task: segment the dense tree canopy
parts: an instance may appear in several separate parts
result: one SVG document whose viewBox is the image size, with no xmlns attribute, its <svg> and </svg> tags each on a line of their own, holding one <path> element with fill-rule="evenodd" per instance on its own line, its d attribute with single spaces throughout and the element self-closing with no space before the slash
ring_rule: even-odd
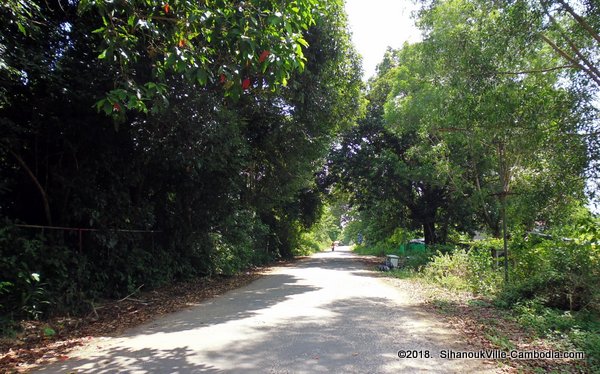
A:
<svg viewBox="0 0 600 374">
<path fill-rule="evenodd" d="M 193 2 L 15 1 L 1 5 L 0 20 L 5 27 L 0 32 L 0 165 L 0 213 L 3 218 L 0 240 L 0 285 L 1 304 L 20 314 L 20 307 L 52 299 L 52 308 L 85 307 L 92 298 L 121 295 L 143 285 L 149 287 L 190 276 L 233 273 L 247 266 L 280 257 L 290 257 L 302 236 L 319 218 L 323 203 L 313 178 L 336 133 L 351 126 L 361 106 L 360 62 L 350 43 L 343 7 L 339 1 L 299 1 Z M 23 228 L 13 224 L 65 227 L 76 230 Z M 41 294 L 30 295 L 32 283 L 43 285 Z"/>
<path fill-rule="evenodd" d="M 501 208 L 506 200 L 510 226 L 532 229 L 536 223 L 560 220 L 568 206 L 583 199 L 586 168 L 593 163 L 596 151 L 593 142 L 586 140 L 585 132 L 593 125 L 594 111 L 589 89 L 583 90 L 579 82 L 568 80 L 572 66 L 566 67 L 547 40 L 555 35 L 538 9 L 525 2 L 499 2 L 452 0 L 432 2 L 421 11 L 418 22 L 424 33 L 424 42 L 405 46 L 396 52 L 389 49 L 375 76 L 370 82 L 368 114 L 358 127 L 347 134 L 338 148 L 333 151 L 329 173 L 331 181 L 338 181 L 338 187 L 350 194 L 359 211 L 389 236 L 397 226 L 420 228 L 427 243 L 445 242 L 449 231 L 485 230 L 497 237 L 501 232 Z"/>
</svg>

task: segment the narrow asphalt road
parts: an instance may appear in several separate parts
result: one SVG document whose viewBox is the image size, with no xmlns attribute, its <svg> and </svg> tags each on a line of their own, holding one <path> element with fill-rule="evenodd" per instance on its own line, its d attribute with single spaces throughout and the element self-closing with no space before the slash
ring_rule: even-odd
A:
<svg viewBox="0 0 600 374">
<path fill-rule="evenodd" d="M 450 360 L 439 358 L 441 350 L 475 350 L 464 345 L 459 335 L 406 297 L 406 291 L 392 287 L 376 277 L 345 247 L 340 247 L 334 252 L 320 253 L 287 267 L 277 268 L 268 275 L 244 287 L 133 329 L 119 338 L 96 338 L 87 346 L 71 354 L 71 359 L 43 368 L 40 373 L 328 373 L 339 373 L 494 372 L 494 366 L 477 360 Z M 396 353 L 401 349 L 428 352 L 435 358 L 400 359 Z"/>
</svg>

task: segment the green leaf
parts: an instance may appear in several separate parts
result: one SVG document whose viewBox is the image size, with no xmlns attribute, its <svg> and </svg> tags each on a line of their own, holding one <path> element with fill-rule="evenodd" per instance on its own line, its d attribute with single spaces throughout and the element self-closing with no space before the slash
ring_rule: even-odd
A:
<svg viewBox="0 0 600 374">
<path fill-rule="evenodd" d="M 272 26 L 275 26 L 280 23 L 281 19 L 281 18 L 275 15 L 269 15 L 267 19 L 267 23 Z"/>
<path fill-rule="evenodd" d="M 299 38 L 295 41 L 298 43 L 307 48 L 309 47 L 309 43 L 303 38 Z"/>
<path fill-rule="evenodd" d="M 17 26 L 19 30 L 22 34 L 27 35 L 27 33 L 26 29 L 23 25 L 23 24 L 19 22 L 18 21 Z"/>
<path fill-rule="evenodd" d="M 202 69 L 198 69 L 196 74 L 196 78 L 199 84 L 204 86 L 207 83 L 208 77 L 206 70 Z"/>
<path fill-rule="evenodd" d="M 104 111 L 105 114 L 108 115 L 112 114 L 113 110 L 112 105 L 109 100 L 105 98 L 100 100 L 96 103 L 96 107 L 98 111 Z"/>
<path fill-rule="evenodd" d="M 56 331 L 53 329 L 49 327 L 45 327 L 43 330 L 43 333 L 45 337 L 51 337 L 55 335 L 56 335 Z"/>
</svg>

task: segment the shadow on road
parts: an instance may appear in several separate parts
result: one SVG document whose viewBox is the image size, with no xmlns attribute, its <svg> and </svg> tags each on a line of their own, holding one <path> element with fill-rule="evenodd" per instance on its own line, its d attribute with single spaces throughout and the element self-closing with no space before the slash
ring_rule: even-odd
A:
<svg viewBox="0 0 600 374">
<path fill-rule="evenodd" d="M 458 372 L 456 362 L 437 359 L 433 366 L 430 359 L 399 360 L 397 353 L 399 349 L 428 351 L 437 356 L 440 349 L 447 348 L 447 342 L 454 339 L 448 333 L 428 325 L 414 322 L 427 320 L 431 317 L 416 306 L 399 307 L 385 298 L 340 299 L 322 307 L 333 312 L 334 317 L 320 323 L 309 317 L 278 325 L 265 332 L 267 339 L 249 342 L 229 347 L 224 350 L 206 352 L 211 359 L 237 360 L 246 363 L 246 370 L 259 372 L 261 368 L 276 367 L 284 373 L 286 368 L 294 368 L 289 372 L 324 373 L 328 372 L 369 373 L 404 372 L 412 373 L 426 370 L 433 372 Z M 269 355 L 264 354 L 264 349 L 269 349 Z"/>
<path fill-rule="evenodd" d="M 436 358 L 442 349 L 464 349 L 456 340 L 454 333 L 441 325 L 418 305 L 405 303 L 388 293 L 397 292 L 367 278 L 380 276 L 375 272 L 366 270 L 366 265 L 348 252 L 325 252 L 299 262 L 294 266 L 264 277 L 245 287 L 227 293 L 193 308 L 167 316 L 148 325 L 133 329 L 119 342 L 101 352 L 99 357 L 75 359 L 53 367 L 49 372 L 108 373 L 118 372 L 123 373 L 259 373 L 263 372 L 280 373 L 317 373 L 340 372 L 355 373 L 438 372 L 442 373 L 466 371 L 462 362 L 430 358 L 414 359 L 399 359 L 397 353 L 400 349 L 423 351 Z M 482 372 L 476 364 L 469 367 L 469 372 Z"/>
<path fill-rule="evenodd" d="M 330 258 L 312 258 L 298 263 L 296 267 L 302 269 L 311 268 L 311 267 L 328 269 L 329 270 L 337 270 L 346 271 L 362 269 L 364 268 L 364 265 L 359 262 L 356 258 L 348 257 L 332 257 Z"/>
<path fill-rule="evenodd" d="M 80 360 L 76 361 L 78 373 L 180 373 L 259 373 L 270 367 L 269 372 L 282 373 L 293 372 L 316 373 L 339 372 L 356 373 L 369 372 L 373 373 L 404 372 L 411 373 L 423 371 L 434 372 L 458 372 L 457 361 L 437 360 L 432 371 L 432 359 L 412 359 L 401 360 L 396 356 L 399 349 L 427 351 L 436 356 L 452 337 L 427 325 L 414 325 L 415 320 L 427 319 L 428 315 L 413 306 L 400 308 L 383 297 L 339 300 L 322 307 L 333 312 L 334 317 L 320 323 L 309 317 L 283 323 L 261 330 L 262 339 L 252 339 L 237 342 L 218 350 L 210 350 L 202 352 L 207 362 L 234 362 L 241 363 L 234 369 L 221 369 L 217 366 L 196 362 L 194 344 L 172 349 L 140 349 L 118 348 L 110 349 L 98 360 Z M 58 372 L 70 372 L 72 364 L 57 367 Z"/>
<path fill-rule="evenodd" d="M 225 323 L 251 317 L 261 310 L 267 309 L 286 300 L 291 296 L 319 290 L 321 288 L 309 285 L 298 284 L 298 278 L 287 274 L 272 274 L 253 282 L 251 287 L 247 286 L 227 293 L 217 298 L 203 302 L 203 313 L 199 313 L 195 307 L 170 315 L 168 324 L 157 321 L 144 326 L 132 329 L 126 336 L 145 334 L 153 334 L 163 332 L 169 333 L 188 330 L 200 327 Z"/>
<path fill-rule="evenodd" d="M 100 359 L 87 360 L 83 359 L 77 361 L 78 369 L 74 372 L 71 365 L 66 364 L 55 367 L 57 373 L 86 373 L 103 374 L 126 373 L 223 373 L 223 371 L 218 369 L 213 366 L 190 362 L 188 358 L 193 351 L 188 347 L 179 347 L 174 349 L 168 350 L 149 349 L 147 348 L 137 350 L 126 348 L 115 348 L 111 349 Z"/>
</svg>

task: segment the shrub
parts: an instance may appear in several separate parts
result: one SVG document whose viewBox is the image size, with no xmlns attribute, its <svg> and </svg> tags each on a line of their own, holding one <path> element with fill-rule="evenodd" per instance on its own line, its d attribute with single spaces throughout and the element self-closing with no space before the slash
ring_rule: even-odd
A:
<svg viewBox="0 0 600 374">
<path fill-rule="evenodd" d="M 576 310 L 585 309 L 600 313 L 600 291 L 597 286 L 600 282 L 600 248 L 592 243 L 556 237 L 552 238 L 531 237 L 521 240 L 516 240 L 512 250 L 512 256 L 515 260 L 511 283 L 505 291 L 504 298 L 510 302 L 530 299 L 536 296 L 544 300 L 546 305 L 565 310 Z"/>
<path fill-rule="evenodd" d="M 437 253 L 423 269 L 423 276 L 449 288 L 487 294 L 496 292 L 499 282 L 500 275 L 494 267 L 492 255 L 486 250 L 481 250 L 473 247 L 469 250 L 463 249 L 457 249 L 450 251 L 446 248 L 446 254 L 439 250 Z"/>
<path fill-rule="evenodd" d="M 523 325 L 531 329 L 538 337 L 546 337 L 550 336 L 557 337 L 566 345 L 565 349 L 576 349 L 583 350 L 586 354 L 588 363 L 593 371 L 600 369 L 600 321 L 597 316 L 586 312 L 578 312 L 562 311 L 544 306 L 548 302 L 541 298 L 536 298 L 518 303 L 513 307 L 518 322 Z"/>
<path fill-rule="evenodd" d="M 402 257 L 413 256 L 418 255 L 419 251 L 415 248 L 409 245 L 409 241 L 417 236 L 416 232 L 400 228 L 396 228 L 391 236 L 384 240 L 378 241 L 374 243 L 364 243 L 355 247 L 355 252 L 365 255 L 385 256 L 386 255 L 396 255 Z"/>
<path fill-rule="evenodd" d="M 68 275 L 63 267 L 56 268 L 56 263 L 52 256 L 51 251 L 46 252 L 42 242 L 39 238 L 28 239 L 23 237 L 19 229 L 14 226 L 8 224 L 0 229 L 0 309 L 5 316 L 10 316 L 4 321 L 5 325 L 11 318 L 28 318 L 39 319 L 47 310 L 52 296 L 48 292 L 48 285 L 45 280 L 51 275 L 57 274 L 57 284 L 65 284 Z"/>
<path fill-rule="evenodd" d="M 452 254 L 448 253 L 443 254 L 439 252 L 433 257 L 431 262 L 424 267 L 423 274 L 427 279 L 432 280 L 448 288 L 458 290 L 465 290 L 469 288 L 466 280 L 468 273 L 468 266 L 467 253 L 461 249 Z"/>
<path fill-rule="evenodd" d="M 414 271 L 419 271 L 431 261 L 436 252 L 432 249 L 428 247 L 419 247 L 408 245 L 405 251 L 405 257 L 404 261 L 405 267 Z"/>
</svg>

